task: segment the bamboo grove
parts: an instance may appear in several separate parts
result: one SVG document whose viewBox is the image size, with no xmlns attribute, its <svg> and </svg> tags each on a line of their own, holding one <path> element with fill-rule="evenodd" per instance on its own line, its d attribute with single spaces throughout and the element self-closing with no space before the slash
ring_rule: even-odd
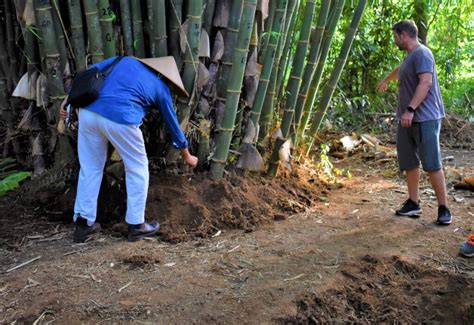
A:
<svg viewBox="0 0 474 325">
<path fill-rule="evenodd" d="M 90 65 L 112 56 L 123 55 L 142 57 L 173 56 L 180 70 L 184 85 L 191 98 L 175 97 L 177 116 L 189 139 L 191 150 L 199 156 L 201 170 L 210 170 L 211 177 L 218 179 L 223 177 L 225 167 L 231 165 L 255 171 L 267 171 L 271 176 L 289 163 L 291 150 L 310 146 L 316 136 L 348 57 L 355 34 L 366 5 L 366 0 L 360 0 L 350 12 L 352 20 L 344 32 L 345 37 L 334 67 L 326 66 L 334 34 L 346 4 L 344 0 L 80 0 L 2 0 L 0 6 L 0 139 L 3 158 L 11 157 L 35 175 L 76 162 L 74 127 L 65 130 L 58 118 L 59 105 L 67 93 L 73 76 Z M 149 155 L 174 162 L 178 156 L 169 144 L 167 130 L 159 118 L 146 120 L 143 128 Z"/>
</svg>

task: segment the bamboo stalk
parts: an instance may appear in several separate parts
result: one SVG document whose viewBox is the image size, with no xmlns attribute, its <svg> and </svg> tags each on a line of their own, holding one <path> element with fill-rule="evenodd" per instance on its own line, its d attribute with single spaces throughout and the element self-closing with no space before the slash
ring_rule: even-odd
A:
<svg viewBox="0 0 474 325">
<path fill-rule="evenodd" d="M 321 53 L 316 71 L 311 82 L 304 107 L 304 113 L 303 113 L 299 128 L 300 137 L 304 136 L 304 135 L 314 104 L 326 62 L 331 45 L 333 37 L 345 3 L 345 0 L 337 0 L 333 10 L 330 15 L 327 28 L 324 34 L 321 49 Z"/>
<path fill-rule="evenodd" d="M 40 28 L 44 44 L 44 52 L 46 59 L 47 74 L 48 78 L 49 97 L 53 104 L 47 111 L 47 119 L 49 124 L 56 125 L 58 121 L 60 104 L 65 97 L 65 92 L 63 87 L 62 78 L 60 71 L 60 57 L 57 40 L 57 35 L 54 26 L 52 14 L 52 8 L 49 0 L 34 0 L 37 23 Z M 51 135 L 50 142 L 55 143 L 57 138 L 58 145 L 55 149 L 55 158 L 54 160 L 55 166 L 63 166 L 71 161 L 75 160 L 75 154 L 70 142 L 64 135 L 58 135 L 55 128 L 51 128 Z"/>
<path fill-rule="evenodd" d="M 211 34 L 211 27 L 214 13 L 215 5 L 216 0 L 207 0 L 205 4 L 205 6 L 203 16 L 203 27 L 207 32 L 210 36 Z"/>
<path fill-rule="evenodd" d="M 269 14 L 268 16 L 264 22 L 264 29 L 262 35 L 262 43 L 261 48 L 259 52 L 258 62 L 262 65 L 265 61 L 267 48 L 270 40 L 271 34 L 271 30 L 273 29 L 273 25 L 274 17 L 276 13 L 277 3 L 278 1 L 274 0 L 276 1 L 270 1 L 269 4 Z"/>
<path fill-rule="evenodd" d="M 102 32 L 100 26 L 98 11 L 97 5 L 95 0 L 84 0 L 83 3 L 84 7 L 84 11 L 86 18 L 87 24 L 87 28 L 89 44 L 89 52 L 91 56 L 93 64 L 102 61 L 104 58 L 103 46 L 102 37 Z"/>
<path fill-rule="evenodd" d="M 81 71 L 85 70 L 86 64 L 86 53 L 84 45 L 84 38 L 82 20 L 82 11 L 81 6 L 79 0 L 68 0 L 68 7 L 71 33 L 72 37 L 72 42 L 74 54 L 75 59 L 74 60 L 76 67 L 76 71 Z"/>
<path fill-rule="evenodd" d="M 189 3 L 187 19 L 188 19 L 188 28 L 186 37 L 187 37 L 183 76 L 183 84 L 190 97 L 189 99 L 181 97 L 178 98 L 177 103 L 177 117 L 183 129 L 186 129 L 191 113 L 191 107 L 194 106 L 195 99 L 200 97 L 194 92 L 195 88 L 195 79 L 196 79 L 199 62 L 198 55 L 199 51 L 201 28 L 201 24 L 202 0 L 196 0 Z M 175 161 L 177 158 L 177 152 L 174 148 L 170 148 L 166 155 L 166 159 L 170 161 Z"/>
<path fill-rule="evenodd" d="M 98 0 L 99 19 L 102 33 L 102 38 L 104 53 L 105 58 L 116 56 L 116 48 L 115 35 L 113 26 L 114 14 L 110 6 L 109 0 Z"/>
<path fill-rule="evenodd" d="M 169 44 L 168 42 L 170 54 L 174 57 L 176 62 L 179 69 L 181 68 L 182 64 L 181 52 L 179 43 L 180 41 L 179 31 L 182 23 L 181 21 L 183 0 L 170 0 L 170 31 Z"/>
<path fill-rule="evenodd" d="M 269 37 L 265 55 L 263 68 L 260 77 L 257 91 L 251 112 L 250 119 L 255 127 L 258 125 L 265 97 L 268 87 L 275 60 L 278 55 L 277 49 L 284 20 L 284 16 L 287 5 L 287 0 L 279 0 L 276 6 L 274 18 Z"/>
<path fill-rule="evenodd" d="M 129 0 L 120 0 L 121 23 L 122 27 L 123 41 L 124 50 L 125 54 L 130 56 L 134 54 L 133 41 L 133 35 L 131 17 L 131 13 L 130 4 Z"/>
<path fill-rule="evenodd" d="M 224 54 L 222 58 L 221 67 L 221 72 L 220 72 L 217 84 L 217 99 L 222 102 L 226 102 L 225 101 L 227 86 L 227 79 L 230 73 L 235 46 L 238 36 L 240 22 L 242 13 L 243 5 L 243 0 L 233 0 L 228 25 L 227 29 L 226 29 Z"/>
<path fill-rule="evenodd" d="M 6 44 L 9 60 L 9 70 L 7 75 L 13 82 L 15 86 L 19 79 L 19 66 L 17 59 L 17 55 L 15 37 L 14 25 L 13 20 L 14 22 L 13 14 L 12 5 L 10 0 L 4 0 L 5 11 L 5 15 L 6 37 Z M 5 42 L 1 45 L 4 46 Z"/>
<path fill-rule="evenodd" d="M 294 28 L 294 24 L 297 10 L 299 4 L 299 0 L 290 0 L 288 5 L 287 12 L 282 34 L 279 40 L 278 52 L 277 57 L 274 63 L 267 92 L 266 92 L 260 119 L 259 140 L 265 139 L 268 134 L 272 124 L 275 102 L 278 97 L 276 95 L 276 90 L 278 86 L 278 79 L 279 71 L 283 69 L 281 62 L 283 58 L 284 46 L 287 46 L 287 40 L 291 38 L 292 30 Z"/>
<path fill-rule="evenodd" d="M 225 110 L 224 117 L 217 138 L 217 143 L 216 150 L 212 159 L 211 168 L 211 177 L 215 179 L 222 178 L 229 150 L 235 123 L 236 116 L 238 107 L 244 73 L 255 15 L 257 0 L 246 0 L 244 2 L 240 27 L 237 45 L 234 51 L 234 57 L 228 86 Z"/>
<path fill-rule="evenodd" d="M 154 38 L 153 14 L 153 0 L 147 0 L 147 10 L 148 30 L 148 36 L 150 51 L 152 57 L 156 57 L 155 53 Z"/>
<path fill-rule="evenodd" d="M 141 0 L 131 0 L 132 17 L 133 31 L 133 35 L 134 43 L 133 43 L 135 55 L 140 58 L 145 58 L 145 48 L 143 32 L 143 21 L 141 7 Z"/>
<path fill-rule="evenodd" d="M 53 20 L 54 28 L 58 37 L 57 42 L 60 55 L 60 69 L 62 75 L 64 73 L 64 69 L 68 61 L 68 52 L 66 44 L 65 36 L 61 21 L 63 20 L 60 14 L 59 8 L 55 0 L 50 0 L 52 1 L 51 5 L 54 6 L 52 16 Z"/>
<path fill-rule="evenodd" d="M 323 118 L 327 110 L 334 91 L 345 65 L 362 15 L 366 6 L 366 0 L 360 0 L 355 11 L 350 25 L 345 37 L 337 60 L 328 82 L 325 86 L 323 96 L 319 104 L 312 121 L 310 131 L 310 136 L 314 138 L 315 137 L 320 126 Z"/>
<path fill-rule="evenodd" d="M 303 77 L 302 83 L 295 108 L 295 117 L 293 121 L 292 138 L 293 143 L 296 144 L 297 139 L 296 132 L 300 123 L 309 88 L 315 72 L 318 61 L 321 45 L 321 43 L 325 28 L 330 6 L 330 0 L 322 0 L 315 34 L 311 44 L 311 48 Z"/>
<path fill-rule="evenodd" d="M 168 55 L 167 42 L 166 21 L 165 10 L 165 0 L 154 0 L 153 3 L 153 26 L 154 38 L 153 42 L 155 49 L 155 53 L 156 57 L 162 57 Z M 201 11 L 199 11 L 199 16 L 201 15 Z M 202 0 L 197 1 L 202 3 Z"/>
<path fill-rule="evenodd" d="M 304 7 L 300 1 L 295 1 L 297 2 L 291 17 L 291 21 L 289 27 L 285 28 L 288 32 L 285 38 L 285 42 L 282 55 L 278 69 L 278 74 L 276 84 L 277 89 L 275 91 L 278 98 L 284 98 L 285 96 L 284 92 L 286 85 L 285 78 L 287 74 L 291 68 L 291 64 L 287 64 L 292 61 L 290 59 L 292 56 L 292 49 L 293 41 L 297 34 L 295 28 L 297 24 L 299 11 L 301 10 L 301 15 Z"/>
<path fill-rule="evenodd" d="M 288 87 L 289 94 L 285 103 L 284 114 L 280 129 L 281 129 L 283 138 L 278 140 L 274 148 L 269 170 L 269 174 L 273 176 L 276 175 L 279 163 L 278 156 L 278 152 L 281 146 L 286 140 L 289 134 L 290 128 L 294 114 L 294 111 L 297 97 L 301 83 L 301 78 L 303 73 L 304 63 L 308 47 L 310 33 L 311 31 L 311 25 L 315 10 L 315 0 L 309 0 L 306 2 L 305 13 L 294 61 Z"/>
<path fill-rule="evenodd" d="M 52 13 L 52 8 L 49 0 L 35 0 L 34 3 L 35 4 L 36 16 L 39 19 L 37 23 L 40 27 L 43 40 L 46 59 L 48 82 L 50 99 L 55 103 L 61 101 L 65 96 L 62 80 L 62 75 L 60 72 L 60 56 L 58 48 L 57 37 L 54 27 Z M 59 105 L 54 105 L 48 112 L 48 119 L 49 123 L 53 124 L 56 122 L 59 115 Z"/>
</svg>

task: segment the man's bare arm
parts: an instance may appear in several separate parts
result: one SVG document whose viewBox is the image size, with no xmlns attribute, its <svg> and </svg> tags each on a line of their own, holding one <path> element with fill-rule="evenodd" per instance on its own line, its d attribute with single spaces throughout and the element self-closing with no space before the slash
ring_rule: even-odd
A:
<svg viewBox="0 0 474 325">
<path fill-rule="evenodd" d="M 418 75 L 419 82 L 416 88 L 415 93 L 411 100 L 409 104 L 409 106 L 415 109 L 420 106 L 423 101 L 426 97 L 430 89 L 431 89 L 433 76 L 432 73 L 423 73 Z"/>
<path fill-rule="evenodd" d="M 398 80 L 398 75 L 400 67 L 397 67 L 384 79 L 377 85 L 377 89 L 380 91 L 384 92 L 386 91 L 388 87 L 388 83 L 393 80 Z"/>
</svg>

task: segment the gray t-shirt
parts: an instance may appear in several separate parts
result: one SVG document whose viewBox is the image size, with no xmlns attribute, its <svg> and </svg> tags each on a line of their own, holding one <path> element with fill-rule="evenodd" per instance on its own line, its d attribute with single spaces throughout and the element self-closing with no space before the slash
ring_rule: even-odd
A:
<svg viewBox="0 0 474 325">
<path fill-rule="evenodd" d="M 421 45 L 406 56 L 400 67 L 399 74 L 399 98 L 397 114 L 397 119 L 400 120 L 401 116 L 405 111 L 415 93 L 419 80 L 417 75 L 424 73 L 433 73 L 432 85 L 427 95 L 421 104 L 416 110 L 413 120 L 415 122 L 420 122 L 440 119 L 445 117 L 445 112 L 438 81 L 435 66 L 435 61 L 432 53 L 425 45 Z"/>
</svg>

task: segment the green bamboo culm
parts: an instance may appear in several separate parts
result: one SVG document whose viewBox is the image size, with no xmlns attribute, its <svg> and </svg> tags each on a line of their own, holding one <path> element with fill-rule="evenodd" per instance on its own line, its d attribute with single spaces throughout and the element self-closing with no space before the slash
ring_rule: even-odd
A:
<svg viewBox="0 0 474 325">
<path fill-rule="evenodd" d="M 168 56 L 167 39 L 166 24 L 165 5 L 165 0 L 154 0 L 153 3 L 153 29 L 154 37 L 153 44 L 155 51 L 156 57 Z M 201 0 L 197 2 L 201 2 Z"/>
<path fill-rule="evenodd" d="M 53 8 L 52 13 L 54 28 L 58 37 L 57 42 L 59 51 L 61 58 L 60 63 L 61 73 L 63 73 L 66 65 L 68 61 L 68 53 L 64 31 L 63 26 L 64 22 L 63 20 L 56 0 L 51 0 L 51 4 Z"/>
<path fill-rule="evenodd" d="M 10 0 L 4 1 L 5 9 L 5 20 L 7 41 L 6 44 L 9 60 L 9 73 L 7 74 L 12 81 L 16 84 L 19 79 L 19 67 L 17 59 L 17 55 L 15 38 L 14 23 L 13 24 L 14 14 L 12 8 L 12 4 Z M 5 46 L 3 43 L 1 46 Z"/>
<path fill-rule="evenodd" d="M 297 33 L 295 29 L 298 22 L 299 13 L 301 14 L 304 7 L 300 1 L 297 2 L 291 17 L 290 25 L 284 29 L 288 31 L 285 37 L 285 41 L 283 49 L 282 56 L 278 68 L 278 73 L 276 81 L 276 87 L 277 87 L 275 91 L 278 98 L 285 98 L 284 94 L 286 83 L 285 76 L 286 78 L 287 72 L 291 69 L 291 64 L 287 64 L 292 61 L 292 53 L 293 55 L 292 46 L 296 37 Z"/>
<path fill-rule="evenodd" d="M 152 57 L 155 57 L 155 48 L 153 42 L 154 44 L 154 37 L 153 16 L 153 0 L 147 0 L 147 32 L 148 36 L 150 53 Z"/>
<path fill-rule="evenodd" d="M 290 128 L 294 115 L 294 111 L 298 94 L 300 88 L 306 55 L 308 47 L 312 21 L 315 10 L 315 1 L 307 0 L 304 12 L 303 24 L 301 30 L 291 74 L 288 86 L 288 96 L 285 103 L 283 119 L 280 127 L 283 137 L 282 139 L 279 139 L 275 145 L 271 159 L 269 170 L 270 176 L 275 176 L 279 165 L 279 157 L 278 152 L 281 146 L 286 140 L 289 134 Z"/>
<path fill-rule="evenodd" d="M 34 0 L 33 2 L 35 11 L 36 23 L 39 27 L 43 41 L 46 63 L 49 93 L 49 97 L 53 104 L 47 111 L 47 119 L 49 124 L 53 125 L 57 124 L 59 115 L 59 108 L 62 101 L 66 95 L 63 86 L 62 79 L 62 75 L 60 71 L 60 56 L 58 46 L 58 36 L 54 28 L 53 15 L 52 8 L 50 0 Z M 57 134 L 55 128 L 51 128 L 51 142 L 57 140 L 58 145 L 56 146 L 54 162 L 56 167 L 63 166 L 68 163 L 75 160 L 75 155 L 72 147 L 66 136 Z"/>
<path fill-rule="evenodd" d="M 0 48 L 0 107 L 4 109 L 3 115 L 9 106 L 8 101 L 7 90 L 7 86 L 8 80 L 6 68 L 8 65 L 8 56 L 6 48 L 2 45 Z M 0 44 L 5 44 L 4 31 L 4 25 L 0 23 Z"/>
<path fill-rule="evenodd" d="M 197 0 L 189 3 L 187 16 L 188 22 L 186 49 L 184 63 L 184 67 L 182 77 L 184 86 L 190 97 L 190 98 L 179 97 L 177 101 L 177 116 L 180 123 L 183 128 L 186 129 L 190 116 L 191 108 L 196 99 L 200 97 L 194 93 L 195 81 L 199 64 L 198 55 L 199 51 L 201 28 L 201 24 L 202 0 Z M 177 151 L 171 147 L 166 154 L 166 159 L 169 161 L 174 161 L 178 158 Z"/>
<path fill-rule="evenodd" d="M 265 97 L 259 123 L 260 127 L 259 132 L 259 140 L 261 141 L 266 138 L 272 125 L 274 109 L 277 97 L 276 94 L 276 90 L 278 86 L 278 76 L 280 71 L 285 69 L 281 66 L 283 59 L 283 54 L 287 45 L 287 41 L 291 39 L 296 19 L 296 14 L 299 4 L 299 0 L 289 0 L 285 22 L 282 33 L 282 35 L 279 40 L 278 53 L 273 65 L 268 88 Z"/>
<path fill-rule="evenodd" d="M 121 25 L 122 27 L 123 41 L 124 53 L 130 56 L 134 55 L 133 42 L 133 35 L 131 17 L 131 11 L 130 4 L 129 0 L 120 0 Z"/>
<path fill-rule="evenodd" d="M 70 21 L 70 26 L 72 38 L 72 43 L 74 55 L 74 60 L 76 68 L 76 71 L 81 71 L 85 70 L 86 66 L 86 56 L 82 19 L 82 12 L 81 5 L 79 0 L 68 0 L 68 9 Z"/>
<path fill-rule="evenodd" d="M 145 53 L 145 48 L 143 30 L 143 22 L 141 6 L 141 0 L 131 0 L 132 19 L 133 29 L 133 44 L 135 56 L 140 58 L 144 58 L 146 54 Z"/>
<path fill-rule="evenodd" d="M 258 63 L 263 64 L 266 56 L 266 52 L 269 41 L 270 41 L 271 31 L 273 27 L 273 23 L 276 12 L 277 4 L 278 0 L 273 0 L 275 1 L 269 1 L 269 5 L 268 16 L 265 20 L 263 26 L 264 29 L 262 35 L 262 42 L 261 47 L 259 51 Z"/>
<path fill-rule="evenodd" d="M 182 14 L 182 10 L 183 0 L 170 0 L 170 15 L 169 13 L 170 20 L 170 30 L 169 41 L 168 46 L 169 44 L 169 50 L 170 54 L 174 57 L 178 68 L 181 68 L 182 64 L 181 52 L 180 47 L 180 36 L 179 31 L 181 26 Z"/>
<path fill-rule="evenodd" d="M 24 32 L 23 32 L 25 40 L 25 47 L 27 58 L 27 66 L 28 76 L 31 76 L 33 72 L 40 70 L 40 63 L 39 50 L 38 46 L 37 37 L 33 31 L 35 27 L 32 25 L 28 25 L 30 26 L 26 26 Z"/>
<path fill-rule="evenodd" d="M 217 139 L 216 150 L 212 158 L 211 168 L 210 172 L 213 179 L 221 179 L 223 175 L 224 169 L 229 151 L 236 116 L 238 107 L 244 73 L 255 15 L 257 3 L 257 0 L 246 0 L 244 2 L 240 27 L 237 45 L 234 51 L 234 57 L 228 85 L 226 102 L 224 115 Z"/>
<path fill-rule="evenodd" d="M 243 4 L 243 0 L 233 0 L 228 24 L 226 31 L 224 46 L 224 53 L 221 62 L 221 71 L 220 71 L 217 83 L 217 99 L 221 102 L 225 102 L 226 98 L 227 82 L 230 72 L 232 65 L 232 60 L 238 36 L 241 17 L 242 15 Z"/>
<path fill-rule="evenodd" d="M 97 5 L 95 0 L 84 0 L 83 2 L 87 25 L 88 38 L 89 42 L 89 51 L 92 59 L 92 63 L 96 63 L 102 61 L 104 58 L 103 46 L 102 37 L 102 30 L 101 32 L 99 17 Z"/>
<path fill-rule="evenodd" d="M 343 10 L 345 2 L 345 0 L 337 0 L 329 16 L 326 29 L 323 38 L 317 68 L 312 79 L 308 93 L 304 105 L 304 110 L 299 127 L 298 133 L 300 138 L 303 137 L 310 117 L 313 109 L 314 104 L 319 88 L 325 66 L 335 31 Z"/>
<path fill-rule="evenodd" d="M 207 32 L 210 35 L 215 6 L 216 0 L 207 0 L 204 7 L 203 20 L 203 27 Z"/>
<path fill-rule="evenodd" d="M 330 0 L 322 0 L 315 33 L 314 37 L 311 43 L 311 48 L 306 66 L 295 109 L 295 117 L 293 121 L 292 138 L 293 143 L 296 144 L 297 139 L 296 132 L 300 123 L 305 103 L 311 82 L 313 78 L 318 62 L 321 44 L 326 24 L 330 6 Z"/>
<path fill-rule="evenodd" d="M 250 119 L 255 127 L 258 125 L 265 97 L 267 91 L 272 70 L 275 60 L 278 55 L 277 47 L 280 39 L 287 4 L 287 0 L 279 0 L 275 9 L 275 13 L 273 21 L 273 25 L 269 34 L 269 38 L 265 55 L 263 68 L 260 77 L 256 95 L 251 112 Z"/>
<path fill-rule="evenodd" d="M 191 1 L 188 10 L 188 24 L 186 48 L 184 64 L 183 79 L 183 83 L 186 90 L 190 96 L 192 95 L 199 62 L 198 58 L 201 30 L 201 22 L 202 0 Z M 189 111 L 188 113 L 186 117 L 189 117 Z"/>
<path fill-rule="evenodd" d="M 104 57 L 107 58 L 112 57 L 116 55 L 116 49 L 115 36 L 113 27 L 113 23 L 115 16 L 111 8 L 110 9 L 110 4 L 109 0 L 98 0 L 99 18 L 100 23 L 102 32 L 102 37 L 104 53 Z"/>
<path fill-rule="evenodd" d="M 325 87 L 321 101 L 319 103 L 311 124 L 310 133 L 310 137 L 315 137 L 320 126 L 323 118 L 328 108 L 331 99 L 345 65 L 360 21 L 366 6 L 366 0 L 360 0 L 355 11 L 350 25 L 344 39 L 338 58 L 335 63 L 335 66 Z"/>
<path fill-rule="evenodd" d="M 60 57 L 57 40 L 57 35 L 54 27 L 52 13 L 52 8 L 49 0 L 35 0 L 34 5 L 38 21 L 37 24 L 40 28 L 44 46 L 46 61 L 49 90 L 49 97 L 55 105 L 47 111 L 48 121 L 51 124 L 55 124 L 59 115 L 59 101 L 65 97 L 65 92 L 63 87 L 62 76 L 60 69 Z"/>
</svg>

